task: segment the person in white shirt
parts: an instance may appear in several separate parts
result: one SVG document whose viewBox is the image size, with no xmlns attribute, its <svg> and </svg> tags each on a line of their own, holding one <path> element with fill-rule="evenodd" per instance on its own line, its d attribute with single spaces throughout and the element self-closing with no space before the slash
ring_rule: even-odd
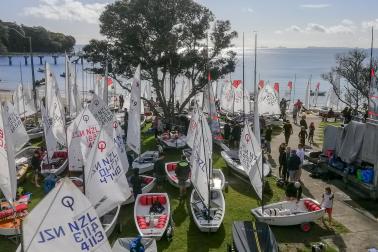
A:
<svg viewBox="0 0 378 252">
<path fill-rule="evenodd" d="M 300 144 L 299 143 L 298 148 L 296 152 L 296 155 L 300 158 L 301 164 L 298 171 L 297 172 L 296 179 L 300 181 L 301 176 L 302 172 L 302 168 L 304 160 L 305 152 L 302 144 Z"/>
<path fill-rule="evenodd" d="M 334 195 L 331 191 L 331 189 L 330 187 L 326 187 L 325 189 L 325 193 L 323 193 L 322 198 L 321 205 L 324 209 L 325 207 L 325 211 L 328 215 L 329 219 L 329 224 L 332 225 L 332 215 L 333 203 Z M 324 219 L 323 220 L 324 222 Z"/>
</svg>

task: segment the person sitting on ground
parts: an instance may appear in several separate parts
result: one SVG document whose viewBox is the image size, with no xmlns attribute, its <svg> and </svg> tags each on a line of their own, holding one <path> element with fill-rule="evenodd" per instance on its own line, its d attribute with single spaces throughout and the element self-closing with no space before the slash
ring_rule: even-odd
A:
<svg viewBox="0 0 378 252">
<path fill-rule="evenodd" d="M 315 129 L 314 122 L 311 122 L 309 128 L 308 140 L 311 146 L 314 142 L 313 137 L 314 137 L 314 133 Z"/>
<path fill-rule="evenodd" d="M 308 137 L 308 134 L 304 126 L 302 126 L 300 131 L 298 135 L 300 144 L 304 145 L 303 146 L 305 145 L 305 141 Z"/>
<path fill-rule="evenodd" d="M 279 147 L 279 176 L 280 178 L 284 177 L 282 175 L 282 171 L 284 164 L 285 166 L 286 159 L 286 155 L 285 151 L 286 149 L 286 145 L 285 143 L 281 143 L 281 145 Z"/>
<path fill-rule="evenodd" d="M 139 176 L 139 169 L 133 169 L 133 174 L 130 180 L 131 184 L 132 184 L 134 199 L 136 199 L 138 195 L 142 193 L 142 182 Z"/>
<path fill-rule="evenodd" d="M 165 209 L 163 205 L 161 204 L 159 200 L 155 200 L 152 204 L 152 206 L 151 206 L 149 211 L 150 215 L 151 213 L 155 214 L 159 214 L 163 213 L 164 209 Z"/>
<path fill-rule="evenodd" d="M 288 145 L 290 137 L 293 133 L 293 128 L 289 120 L 286 120 L 284 126 L 283 125 L 283 130 L 285 137 L 285 141 L 286 145 Z"/>
<path fill-rule="evenodd" d="M 31 167 L 34 175 L 33 182 L 34 185 L 39 188 L 40 186 L 38 182 L 39 178 L 39 172 L 41 161 L 40 151 L 35 149 L 34 154 L 31 160 Z"/>
<path fill-rule="evenodd" d="M 180 191 L 180 200 L 183 199 L 186 194 L 186 185 L 188 178 L 189 180 L 190 168 L 189 164 L 186 160 L 186 158 L 187 157 L 183 156 L 181 161 L 177 164 L 177 166 L 175 170 L 176 176 L 178 180 L 178 183 Z"/>
<path fill-rule="evenodd" d="M 300 201 L 302 194 L 302 187 L 300 182 L 298 181 L 294 181 L 296 182 L 291 182 L 287 184 L 286 190 L 285 193 L 288 201 L 289 200 L 295 200 L 298 202 Z"/>
<path fill-rule="evenodd" d="M 296 151 L 297 150 L 291 150 L 291 154 L 289 159 L 288 162 L 289 182 L 295 182 L 296 180 L 296 176 L 301 164 L 301 161 L 299 157 L 297 156 Z"/>
<path fill-rule="evenodd" d="M 268 126 L 265 132 L 265 140 L 266 150 L 268 154 L 271 154 L 271 149 L 272 133 L 273 131 L 271 125 L 268 125 Z"/>
<path fill-rule="evenodd" d="M 331 191 L 331 189 L 330 187 L 326 187 L 325 189 L 325 193 L 323 193 L 322 198 L 321 205 L 324 209 L 325 207 L 325 211 L 328 215 L 329 219 L 329 224 L 332 225 L 332 215 L 333 203 L 334 195 Z M 324 222 L 324 218 L 323 216 L 323 220 Z"/>
<path fill-rule="evenodd" d="M 308 128 L 308 126 L 306 121 L 306 117 L 307 116 L 303 115 L 300 121 L 300 126 L 305 128 L 306 131 Z"/>
</svg>

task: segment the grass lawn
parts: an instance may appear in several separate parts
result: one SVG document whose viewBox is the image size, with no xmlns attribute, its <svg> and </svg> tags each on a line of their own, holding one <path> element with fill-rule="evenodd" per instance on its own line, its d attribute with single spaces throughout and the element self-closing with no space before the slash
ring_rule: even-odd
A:
<svg viewBox="0 0 378 252">
<path fill-rule="evenodd" d="M 164 239 L 158 242 L 158 247 L 159 251 L 193 251 L 197 252 L 208 251 L 226 251 L 227 244 L 231 242 L 231 234 L 232 222 L 238 220 L 254 220 L 249 210 L 260 205 L 259 201 L 250 184 L 242 181 L 238 178 L 232 175 L 220 155 L 219 150 L 214 149 L 213 162 L 215 168 L 222 169 L 225 175 L 229 185 L 225 193 L 226 207 L 225 218 L 223 224 L 217 233 L 200 233 L 191 218 L 191 214 L 189 204 L 189 196 L 185 204 L 180 204 L 178 199 L 179 193 L 178 189 L 173 187 L 166 181 L 162 187 L 161 191 L 169 193 L 171 206 L 171 211 L 175 224 L 175 233 L 171 243 Z M 327 236 L 348 231 L 342 226 L 336 223 L 331 229 L 320 221 L 312 225 L 312 230 L 308 233 L 304 233 L 297 227 L 276 227 L 272 228 L 277 240 L 280 244 L 281 251 L 311 251 L 310 244 L 319 241 L 321 236 Z M 136 236 L 137 232 L 133 218 L 133 205 L 123 206 L 119 218 L 121 230 L 116 230 L 110 238 L 111 244 L 117 237 Z M 284 198 L 284 191 L 280 188 L 276 186 L 274 177 L 267 178 L 265 193 L 265 202 L 275 202 Z M 44 197 L 42 190 L 35 188 L 28 180 L 22 185 L 25 190 L 33 193 L 31 209 Z M 143 150 L 149 150 L 156 149 L 155 139 L 153 135 L 147 133 L 145 128 L 143 134 Z M 5 252 L 15 251 L 16 245 L 2 237 L 0 240 L 0 251 Z M 174 161 L 180 158 L 181 152 L 170 151 L 165 153 L 166 161 Z M 336 251 L 330 248 L 326 251 Z"/>
</svg>

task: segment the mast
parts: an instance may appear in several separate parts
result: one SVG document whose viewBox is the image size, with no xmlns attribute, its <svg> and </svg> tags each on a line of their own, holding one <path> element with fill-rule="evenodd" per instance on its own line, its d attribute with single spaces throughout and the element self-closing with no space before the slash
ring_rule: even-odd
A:
<svg viewBox="0 0 378 252">
<path fill-rule="evenodd" d="M 23 115 L 25 119 L 26 117 L 25 101 L 24 92 L 23 77 L 22 73 L 21 62 L 19 66 L 20 72 L 20 77 L 21 85 L 21 89 L 23 100 L 22 98 L 23 104 Z M 17 98 L 17 103 L 18 101 L 18 96 Z"/>
<path fill-rule="evenodd" d="M 245 104 L 244 100 L 245 96 L 245 61 L 244 57 L 245 59 L 244 52 L 244 31 L 243 33 L 243 40 L 242 44 L 243 42 L 242 57 L 242 63 L 243 61 L 242 71 L 243 87 L 242 98 L 243 106 L 243 118 L 245 122 Z"/>
<path fill-rule="evenodd" d="M 84 86 L 84 71 L 83 58 L 81 55 L 80 59 L 81 61 L 81 65 L 82 79 L 82 83 L 83 93 L 82 95 L 83 105 L 85 100 L 86 84 Z M 75 111 L 77 115 L 78 110 L 77 112 L 77 108 L 78 104 L 76 104 L 76 111 Z M 77 83 L 75 83 L 75 84 L 77 88 Z"/>
<path fill-rule="evenodd" d="M 373 63 L 373 50 L 374 34 L 374 28 L 372 25 L 371 36 L 371 42 L 370 59 L 370 80 L 369 85 L 370 83 L 369 88 L 369 93 L 370 95 L 370 91 L 372 87 L 372 83 L 373 75 L 372 77 Z M 370 100 L 369 98 L 368 100 L 368 111 L 370 107 L 370 105 L 369 107 L 371 101 Z M 375 117 L 369 116 L 371 120 L 372 119 Z M 337 105 L 338 107 L 338 104 Z"/>
<path fill-rule="evenodd" d="M 68 106 L 67 107 L 67 112 L 70 113 L 70 80 L 70 76 L 71 74 L 69 68 L 69 63 L 68 58 L 66 53 L 65 55 L 65 90 L 66 102 Z"/>
</svg>

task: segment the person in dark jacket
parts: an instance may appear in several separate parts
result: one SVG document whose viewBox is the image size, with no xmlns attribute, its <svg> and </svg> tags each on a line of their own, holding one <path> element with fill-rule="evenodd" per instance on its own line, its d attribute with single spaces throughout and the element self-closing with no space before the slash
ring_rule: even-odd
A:
<svg viewBox="0 0 378 252">
<path fill-rule="evenodd" d="M 268 126 L 265 132 L 265 139 L 266 149 L 269 155 L 270 153 L 271 155 L 271 149 L 272 133 L 273 131 L 271 125 L 268 125 Z"/>
<path fill-rule="evenodd" d="M 301 128 L 301 130 L 298 135 L 299 136 L 300 144 L 303 146 L 305 146 L 305 140 L 307 139 L 308 135 L 308 134 L 305 128 L 304 127 L 303 125 Z"/>
<path fill-rule="evenodd" d="M 165 171 L 165 165 L 163 161 L 165 157 L 163 155 L 158 158 L 159 159 L 155 162 L 154 167 L 154 176 L 156 177 L 157 189 L 160 190 L 162 185 L 164 181 L 166 176 Z"/>
<path fill-rule="evenodd" d="M 293 128 L 289 120 L 286 120 L 286 121 L 283 127 L 284 137 L 285 135 L 285 141 L 286 145 L 288 145 L 290 137 L 293 133 Z"/>
<path fill-rule="evenodd" d="M 133 174 L 130 180 L 133 189 L 134 199 L 136 199 L 138 195 L 142 193 L 142 182 L 139 176 L 139 169 L 133 169 Z"/>
<path fill-rule="evenodd" d="M 239 143 L 241 135 L 241 128 L 239 124 L 235 124 L 233 128 L 231 133 L 234 147 L 238 147 L 239 145 Z"/>
<path fill-rule="evenodd" d="M 120 95 L 119 98 L 119 111 L 123 109 L 124 102 L 124 98 L 123 95 Z"/>
<path fill-rule="evenodd" d="M 306 117 L 307 116 L 303 115 L 300 121 L 300 126 L 305 128 L 306 131 L 308 128 L 308 126 L 306 121 Z"/>
<path fill-rule="evenodd" d="M 289 177 L 288 170 L 288 161 L 290 157 L 291 149 L 290 147 L 287 147 L 285 151 L 285 159 L 283 160 L 282 171 L 282 177 L 285 182 L 288 181 Z"/>
<path fill-rule="evenodd" d="M 182 157 L 182 159 L 177 165 L 175 172 L 178 179 L 178 182 L 180 190 L 180 200 L 184 199 L 184 197 L 186 193 L 186 185 L 188 178 L 189 180 L 190 168 L 189 163 L 187 162 L 185 157 Z"/>
<path fill-rule="evenodd" d="M 39 178 L 39 172 L 41 161 L 40 151 L 35 149 L 34 154 L 31 160 L 31 167 L 34 174 L 34 179 L 33 184 L 37 187 L 39 188 L 40 186 L 38 182 Z"/>
<path fill-rule="evenodd" d="M 300 158 L 297 156 L 296 151 L 297 150 L 291 150 L 291 154 L 289 159 L 288 160 L 288 164 L 289 180 L 290 182 L 294 182 L 296 181 L 296 177 L 298 172 L 300 168 L 301 162 Z"/>
<path fill-rule="evenodd" d="M 284 165 L 284 164 L 286 161 L 286 145 L 285 143 L 281 143 L 281 145 L 279 147 L 279 159 L 278 157 L 279 163 L 279 176 L 280 178 L 284 177 L 282 175 L 282 169 Z"/>
<path fill-rule="evenodd" d="M 231 129 L 231 128 L 228 122 L 226 122 L 224 126 L 224 139 L 228 141 L 230 139 Z"/>
</svg>

